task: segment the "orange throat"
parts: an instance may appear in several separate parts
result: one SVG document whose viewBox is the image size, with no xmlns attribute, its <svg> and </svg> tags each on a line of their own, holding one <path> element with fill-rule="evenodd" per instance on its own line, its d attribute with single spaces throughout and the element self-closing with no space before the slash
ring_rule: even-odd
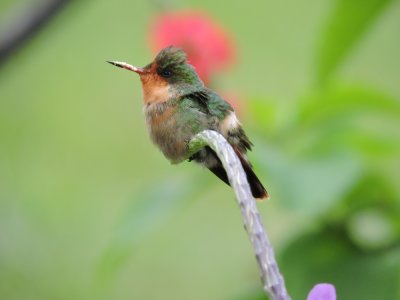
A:
<svg viewBox="0 0 400 300">
<path fill-rule="evenodd" d="M 159 76 L 155 74 L 145 74 L 141 76 L 144 104 L 159 103 L 165 102 L 169 100 L 172 96 L 168 82 Z"/>
</svg>

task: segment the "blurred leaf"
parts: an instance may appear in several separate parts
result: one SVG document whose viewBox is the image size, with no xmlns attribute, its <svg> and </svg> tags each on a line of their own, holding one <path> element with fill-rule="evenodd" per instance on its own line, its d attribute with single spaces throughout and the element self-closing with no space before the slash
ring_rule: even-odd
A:
<svg viewBox="0 0 400 300">
<path fill-rule="evenodd" d="M 342 205 L 338 210 L 342 209 L 342 213 L 336 212 L 335 213 L 342 221 L 348 218 L 352 214 L 358 211 L 368 209 L 374 207 L 393 215 L 392 217 L 397 219 L 398 211 L 400 208 L 400 204 L 397 198 L 394 188 L 382 177 L 375 173 L 365 173 L 363 177 L 343 200 Z M 400 226 L 400 219 L 399 224 Z"/>
<path fill-rule="evenodd" d="M 356 86 L 332 85 L 323 90 L 308 96 L 303 101 L 299 103 L 299 121 L 301 124 L 314 122 L 324 120 L 328 118 L 336 118 L 351 113 L 361 115 L 368 113 L 383 114 L 399 118 L 400 116 L 400 103 L 392 97 L 381 91 L 369 86 Z"/>
<path fill-rule="evenodd" d="M 354 46 L 373 23 L 383 10 L 393 0 L 336 0 L 334 8 L 329 18 L 318 49 L 316 57 L 317 78 L 318 82 L 323 83 L 326 81 L 345 59 L 349 54 Z"/>
<path fill-rule="evenodd" d="M 289 292 L 293 299 L 305 299 L 308 292 L 317 282 L 329 282 L 335 285 L 337 291 L 338 299 L 399 299 L 400 293 L 399 283 L 400 265 L 400 247 L 394 248 L 389 251 L 374 253 L 362 253 L 350 244 L 342 231 L 326 228 L 320 232 L 303 236 L 287 247 L 279 258 L 281 270 L 284 275 Z"/>
<path fill-rule="evenodd" d="M 203 187 L 196 178 L 186 176 L 178 178 L 170 178 L 163 181 L 157 181 L 156 185 L 153 183 L 146 187 L 142 192 L 135 196 L 135 200 L 122 218 L 121 223 L 117 226 L 115 237 L 110 243 L 98 263 L 97 276 L 96 280 L 102 283 L 111 279 L 120 268 L 125 264 L 126 260 L 130 258 L 138 244 L 146 235 L 150 234 L 159 228 L 180 209 L 192 201 L 199 189 Z"/>
<path fill-rule="evenodd" d="M 383 93 L 370 88 L 362 87 L 338 87 L 329 87 L 324 91 L 308 97 L 299 104 L 298 120 L 291 127 L 290 137 L 286 137 L 290 147 L 302 152 L 306 151 L 311 155 L 347 150 L 351 150 L 366 158 L 377 157 L 384 159 L 390 156 L 397 157 L 400 150 L 400 131 L 396 129 L 400 127 L 400 103 Z"/>
<path fill-rule="evenodd" d="M 349 235 L 356 244 L 361 248 L 368 249 L 368 250 L 381 249 L 389 246 L 399 240 L 394 227 L 389 217 L 381 211 L 375 208 L 371 208 L 371 209 L 360 211 L 353 215 L 348 222 L 347 230 Z"/>
<path fill-rule="evenodd" d="M 298 210 L 310 215 L 315 214 L 320 214 L 330 209 L 335 202 L 343 197 L 349 190 L 359 180 L 361 172 L 360 164 L 357 158 L 353 156 L 344 154 L 337 154 L 321 158 L 305 159 L 292 157 L 272 147 L 259 142 L 257 145 L 257 150 L 254 155 L 258 164 L 268 175 L 268 180 L 275 189 L 274 193 L 284 205 L 293 210 Z"/>
<path fill-rule="evenodd" d="M 256 141 L 257 149 L 254 153 L 258 163 L 268 176 L 268 180 L 275 189 L 274 194 L 288 207 L 312 214 L 319 214 L 332 208 L 333 204 L 344 197 L 360 183 L 362 174 L 372 169 L 386 187 L 392 190 L 400 173 L 400 169 L 396 170 L 393 165 L 400 165 L 400 115 L 400 103 L 394 99 L 379 91 L 365 87 L 331 86 L 307 97 L 297 105 L 298 118 L 290 122 L 277 134 L 278 138 L 270 140 L 268 144 Z M 375 181 L 370 187 L 377 186 Z"/>
<path fill-rule="evenodd" d="M 395 190 L 391 184 L 383 177 L 375 173 L 370 174 L 364 174 L 363 178 L 358 183 L 337 207 L 329 213 L 328 221 L 336 226 L 343 224 L 349 237 L 355 245 L 364 251 L 381 250 L 392 246 L 400 242 L 400 221 L 398 217 L 400 213 L 400 202 Z"/>
<path fill-rule="evenodd" d="M 392 190 L 391 194 L 398 194 L 392 197 L 400 204 L 400 192 L 396 178 L 400 177 L 400 130 L 400 102 L 382 92 L 369 87 L 332 86 L 308 97 L 299 103 L 298 119 L 288 129 L 282 139 L 286 144 L 285 150 L 296 153 L 299 157 L 313 157 L 335 155 L 335 153 L 349 152 L 356 156 L 366 173 L 373 172 L 385 186 Z M 377 187 L 377 182 L 375 181 L 370 187 Z"/>
</svg>

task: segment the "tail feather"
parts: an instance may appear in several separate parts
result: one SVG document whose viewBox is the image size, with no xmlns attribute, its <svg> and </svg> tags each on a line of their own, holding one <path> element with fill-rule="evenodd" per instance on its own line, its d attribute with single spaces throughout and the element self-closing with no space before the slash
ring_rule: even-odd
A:
<svg viewBox="0 0 400 300">
<path fill-rule="evenodd" d="M 255 198 L 259 200 L 269 199 L 269 197 L 268 193 L 254 172 L 250 163 L 238 150 L 235 150 L 236 153 L 240 160 L 247 177 L 254 199 Z"/>
<path fill-rule="evenodd" d="M 209 168 L 210 171 L 220 179 L 228 185 L 230 186 L 229 180 L 226 172 L 222 165 L 222 163 L 220 163 L 214 166 Z"/>
<path fill-rule="evenodd" d="M 259 200 L 269 199 L 269 195 L 268 193 L 256 175 L 252 169 L 248 164 L 249 163 L 242 163 L 242 167 L 243 166 L 247 176 L 248 181 L 250 185 L 251 190 L 254 197 L 255 198 Z"/>
<path fill-rule="evenodd" d="M 248 161 L 239 151 L 235 151 L 238 156 L 240 160 L 247 177 L 253 197 L 259 200 L 268 199 L 269 196 L 266 190 L 254 172 L 251 165 Z M 220 161 L 213 152 L 219 163 L 213 165 L 212 167 L 208 167 L 210 171 L 227 184 L 230 185 L 227 174 Z"/>
</svg>

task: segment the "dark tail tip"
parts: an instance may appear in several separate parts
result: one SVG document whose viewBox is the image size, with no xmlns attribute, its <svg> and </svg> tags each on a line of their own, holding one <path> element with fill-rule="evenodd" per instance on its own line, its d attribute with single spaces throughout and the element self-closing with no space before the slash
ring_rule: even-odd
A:
<svg viewBox="0 0 400 300">
<path fill-rule="evenodd" d="M 267 200 L 269 199 L 269 195 L 268 193 L 254 172 L 250 164 L 241 154 L 236 151 L 241 162 L 244 170 L 247 176 L 247 179 L 249 183 L 253 197 L 260 201 L 263 200 Z"/>
<path fill-rule="evenodd" d="M 260 201 L 269 200 L 270 198 L 269 194 L 268 193 L 262 185 L 259 187 L 254 187 L 250 182 L 250 188 L 251 186 L 253 196 L 256 200 Z"/>
<path fill-rule="evenodd" d="M 269 195 L 268 193 L 250 166 L 249 168 L 245 167 L 245 170 L 247 177 L 251 190 L 253 197 L 257 199 L 258 200 L 267 200 L 269 199 Z"/>
</svg>

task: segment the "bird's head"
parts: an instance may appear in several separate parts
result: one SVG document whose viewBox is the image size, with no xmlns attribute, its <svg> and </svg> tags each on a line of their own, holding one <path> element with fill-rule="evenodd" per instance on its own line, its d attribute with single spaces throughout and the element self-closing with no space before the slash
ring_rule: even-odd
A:
<svg viewBox="0 0 400 300">
<path fill-rule="evenodd" d="M 139 75 L 142 82 L 145 102 L 163 102 L 169 99 L 169 98 L 203 86 L 202 82 L 198 76 L 192 65 L 187 62 L 187 56 L 181 49 L 171 46 L 169 46 L 161 50 L 153 61 L 145 67 L 141 68 L 136 67 L 123 62 L 109 61 L 108 62 L 116 66 L 135 72 Z"/>
</svg>

